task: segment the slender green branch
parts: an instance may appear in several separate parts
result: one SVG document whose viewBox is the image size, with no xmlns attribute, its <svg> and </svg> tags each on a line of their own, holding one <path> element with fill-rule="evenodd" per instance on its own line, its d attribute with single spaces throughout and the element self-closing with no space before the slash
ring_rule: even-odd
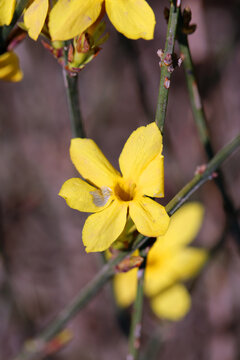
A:
<svg viewBox="0 0 240 360">
<path fill-rule="evenodd" d="M 194 67 L 192 59 L 187 35 L 181 31 L 183 22 L 182 15 L 179 13 L 178 39 L 181 55 L 184 59 L 183 63 L 189 96 L 194 119 L 197 127 L 200 139 L 204 147 L 209 160 L 213 157 L 214 153 L 210 138 L 209 131 L 208 132 L 207 122 L 201 98 L 199 94 L 199 89 Z M 214 179 L 221 193 L 223 198 L 225 211 L 228 216 L 231 226 L 230 228 L 232 233 L 237 241 L 240 245 L 240 229 L 235 209 L 231 199 L 226 191 L 223 176 L 221 171 L 219 170 L 218 176 Z"/>
<path fill-rule="evenodd" d="M 19 0 L 17 3 L 13 17 L 11 22 L 10 25 L 2 27 L 0 30 L 0 41 L 1 45 L 0 52 L 5 52 L 6 50 L 6 45 L 7 39 L 11 31 L 14 27 L 22 14 L 24 9 L 27 5 L 28 4 L 28 0 Z"/>
<path fill-rule="evenodd" d="M 155 117 L 155 121 L 159 128 L 162 133 L 163 133 L 164 124 L 166 116 L 167 105 L 168 101 L 168 96 L 170 84 L 171 74 L 173 70 L 173 57 L 175 40 L 176 36 L 179 11 L 181 1 L 177 0 L 171 0 L 170 12 L 169 16 L 167 34 L 166 38 L 165 49 L 162 55 L 160 55 L 161 59 L 161 72 L 160 79 L 159 92 L 156 113 Z"/>
<path fill-rule="evenodd" d="M 115 258 L 105 265 L 102 269 L 85 288 L 83 288 L 71 303 L 67 305 L 55 320 L 35 339 L 25 345 L 22 351 L 14 360 L 32 360 L 41 357 L 47 342 L 59 333 L 65 326 L 96 294 L 114 274 L 116 265 L 120 263 L 124 259 L 130 255 L 136 250 L 145 245 L 149 238 L 140 234 L 134 242 L 130 251 L 122 252 Z M 240 145 L 240 134 L 233 141 L 220 150 L 207 166 L 205 170 L 202 174 L 197 174 L 168 204 L 166 208 L 169 215 L 171 216 L 198 188 L 208 180 L 212 179 L 212 175 L 217 169 Z"/>
<path fill-rule="evenodd" d="M 83 125 L 83 122 L 81 114 L 79 101 L 78 80 L 78 75 L 72 76 L 68 73 L 68 72 L 64 67 L 63 72 L 64 82 L 67 98 L 68 106 L 70 121 L 71 125 L 72 137 L 77 137 L 86 138 L 85 133 Z M 65 57 L 65 62 L 67 65 L 67 59 L 68 53 L 67 48 L 64 51 Z M 66 41 L 66 46 L 67 47 L 67 43 Z"/>
<path fill-rule="evenodd" d="M 139 350 L 140 346 L 140 342 L 142 323 L 143 300 L 144 296 L 144 280 L 146 260 L 146 252 L 143 256 L 144 260 L 143 264 L 141 266 L 138 271 L 137 275 L 138 279 L 137 292 L 134 303 L 130 330 L 129 341 L 129 352 L 127 358 L 127 360 L 136 360 L 138 357 Z"/>
</svg>

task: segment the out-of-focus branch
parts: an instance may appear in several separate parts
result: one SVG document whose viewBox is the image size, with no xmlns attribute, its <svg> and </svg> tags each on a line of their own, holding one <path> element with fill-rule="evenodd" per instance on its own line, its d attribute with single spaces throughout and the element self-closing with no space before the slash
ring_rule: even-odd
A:
<svg viewBox="0 0 240 360">
<path fill-rule="evenodd" d="M 207 122 L 201 98 L 199 93 L 199 89 L 194 67 L 191 55 L 191 53 L 188 41 L 188 36 L 182 32 L 183 20 L 182 16 L 183 15 L 179 14 L 179 21 L 178 32 L 177 36 L 180 48 L 181 56 L 184 60 L 183 63 L 187 85 L 191 106 L 195 123 L 197 127 L 200 139 L 204 147 L 207 156 L 209 160 L 213 157 L 214 153 L 208 129 Z M 233 203 L 226 190 L 223 177 L 221 170 L 218 171 L 218 176 L 214 179 L 221 193 L 223 198 L 225 211 L 228 217 L 231 232 L 240 247 L 240 228 L 238 222 L 237 215 Z"/>
</svg>

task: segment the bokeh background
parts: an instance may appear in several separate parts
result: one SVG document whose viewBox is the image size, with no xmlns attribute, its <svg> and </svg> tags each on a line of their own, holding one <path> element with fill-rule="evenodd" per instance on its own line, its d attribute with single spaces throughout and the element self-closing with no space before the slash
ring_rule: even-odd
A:
<svg viewBox="0 0 240 360">
<path fill-rule="evenodd" d="M 94 276 L 102 265 L 98 254 L 85 254 L 81 239 L 81 230 L 86 216 L 67 207 L 63 199 L 57 195 L 65 179 L 78 175 L 69 159 L 69 147 L 71 133 L 61 68 L 40 43 L 27 39 L 17 49 L 24 75 L 23 82 L 16 84 L 0 83 L 0 188 L 0 360 L 9 360 L 17 354 L 23 342 L 39 333 L 88 281 Z M 151 0 L 150 4 L 156 13 L 157 23 L 154 40 L 129 42 L 121 37 L 107 20 L 107 26 L 110 36 L 102 51 L 79 75 L 80 102 L 87 136 L 94 139 L 115 167 L 121 150 L 130 133 L 137 127 L 153 121 L 157 98 L 160 73 L 156 51 L 164 47 L 166 28 L 163 12 L 169 1 Z M 229 233 L 220 249 L 191 288 L 193 303 L 190 313 L 180 322 L 171 324 L 157 321 L 145 303 L 142 346 L 147 348 L 150 335 L 154 333 L 157 340 L 156 359 L 215 360 L 236 360 L 240 358 L 240 271 L 239 246 Z M 206 113 L 213 146 L 216 151 L 236 136 L 240 129 L 240 26 L 240 0 L 187 0 L 183 5 L 190 5 L 197 30 L 189 39 Z M 172 78 L 164 139 L 165 171 L 165 204 L 192 178 L 197 166 L 206 162 L 203 148 L 198 138 L 190 107 L 183 70 L 182 68 L 175 70 Z M 127 339 L 118 324 L 109 286 L 106 286 L 68 326 L 74 336 L 70 344 L 49 359 L 60 360 L 119 360 L 125 358 L 127 351 Z M 205 207 L 205 220 L 195 244 L 210 248 L 220 240 L 226 222 L 221 196 L 214 183 L 209 181 L 191 199 L 202 201 Z M 233 155 L 222 167 L 226 188 L 239 214 L 240 204 L 240 152 Z"/>
</svg>

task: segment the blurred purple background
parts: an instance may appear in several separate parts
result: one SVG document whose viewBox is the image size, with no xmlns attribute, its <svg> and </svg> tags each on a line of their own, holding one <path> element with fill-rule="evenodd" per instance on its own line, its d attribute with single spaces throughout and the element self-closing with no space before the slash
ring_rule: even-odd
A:
<svg viewBox="0 0 240 360">
<path fill-rule="evenodd" d="M 40 43 L 27 39 L 17 49 L 24 75 L 23 82 L 16 84 L 0 83 L 1 104 L 0 109 L 0 169 L 1 173 L 0 220 L 1 253 L 0 262 L 0 360 L 9 360 L 18 352 L 23 342 L 37 334 L 80 289 L 94 276 L 101 266 L 98 254 L 85 254 L 81 239 L 81 230 L 86 216 L 68 207 L 58 193 L 64 181 L 77 174 L 69 158 L 69 146 L 71 134 L 61 68 Z M 149 1 L 156 15 L 157 23 L 154 41 L 139 40 L 133 43 L 135 53 L 134 58 L 126 47 L 130 44 L 121 38 L 107 20 L 110 37 L 100 53 L 79 75 L 80 102 L 87 136 L 94 139 L 112 163 L 117 166 L 118 157 L 127 138 L 136 127 L 153 121 L 157 98 L 160 73 L 156 51 L 164 47 L 166 28 L 163 11 L 168 1 Z M 143 346 L 147 345 L 150 334 L 155 331 L 161 343 L 156 359 L 213 360 L 234 360 L 240 358 L 239 344 L 240 332 L 240 269 L 239 250 L 231 237 L 227 236 L 224 245 L 193 286 L 193 305 L 191 311 L 181 322 L 174 324 L 160 323 L 149 310 L 147 301 L 144 315 Z M 198 23 L 197 31 L 189 38 L 214 149 L 218 150 L 240 132 L 240 26 L 240 1 L 188 0 L 183 5 L 190 5 L 193 13 L 193 23 Z M 197 134 L 190 107 L 183 70 L 181 67 L 174 72 L 171 84 L 164 140 L 165 170 L 165 204 L 193 177 L 196 167 L 207 161 Z M 107 285 L 99 294 L 68 326 L 75 336 L 69 345 L 49 359 L 60 360 L 124 359 L 127 352 L 127 341 L 117 323 L 110 290 Z M 202 201 L 206 209 L 204 224 L 196 243 L 209 248 L 217 243 L 226 224 L 221 195 L 213 182 L 207 182 L 191 199 Z M 227 188 L 236 208 L 240 207 L 239 183 L 240 179 L 240 152 L 233 155 L 222 167 Z M 140 93 L 136 73 L 136 60 L 139 65 L 144 87 L 145 94 Z"/>
</svg>

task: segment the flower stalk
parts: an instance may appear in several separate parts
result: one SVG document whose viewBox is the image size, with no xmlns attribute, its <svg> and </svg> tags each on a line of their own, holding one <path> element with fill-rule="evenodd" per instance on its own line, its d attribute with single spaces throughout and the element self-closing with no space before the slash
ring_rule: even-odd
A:
<svg viewBox="0 0 240 360">
<path fill-rule="evenodd" d="M 83 126 L 83 122 L 81 114 L 79 101 L 78 80 L 78 75 L 71 76 L 65 68 L 63 70 L 63 76 L 67 99 L 69 114 L 71 126 L 72 136 L 74 138 L 76 137 L 85 138 L 85 131 Z M 65 65 L 67 65 L 68 59 L 67 60 L 68 55 L 67 42 L 65 42 L 64 54 L 65 60 Z"/>
<path fill-rule="evenodd" d="M 171 75 L 174 69 L 173 64 L 174 47 L 177 30 L 178 19 L 179 15 L 179 10 L 181 5 L 181 1 L 177 0 L 171 0 L 170 10 L 167 33 L 164 52 L 159 55 L 161 60 L 160 61 L 161 70 L 159 90 L 156 113 L 155 117 L 155 121 L 159 128 L 162 134 L 163 132 L 166 115 L 168 99 L 168 95 L 171 82 Z"/>
<path fill-rule="evenodd" d="M 123 252 L 107 263 L 85 288 L 83 288 L 70 304 L 69 304 L 64 308 L 53 322 L 34 340 L 30 341 L 31 344 L 38 344 L 39 347 L 29 346 L 29 342 L 26 343 L 23 349 L 20 353 L 14 360 L 33 360 L 37 358 L 40 359 L 43 354 L 46 343 L 59 333 L 72 318 L 90 301 L 115 273 L 115 267 L 124 259 L 130 255 L 136 250 L 145 245 L 149 238 L 139 234 L 137 238 L 134 242 L 131 249 L 127 252 Z M 219 151 L 209 163 L 203 173 L 195 175 L 191 181 L 184 186 L 178 193 L 168 204 L 166 208 L 169 216 L 173 215 L 178 208 L 183 205 L 192 194 L 202 185 L 207 181 L 212 179 L 212 174 L 240 145 L 240 133 L 235 139 Z"/>
<path fill-rule="evenodd" d="M 199 92 L 198 82 L 196 76 L 195 71 L 188 40 L 188 35 L 182 32 L 183 20 L 182 14 L 180 12 L 179 17 L 178 33 L 177 36 L 179 44 L 181 55 L 184 60 L 183 64 L 191 106 L 194 120 L 196 124 L 198 131 L 200 139 L 204 147 L 207 156 L 209 160 L 214 156 L 214 152 L 211 141 L 207 125 L 207 121 L 202 101 Z M 220 191 L 222 195 L 224 203 L 224 208 L 227 215 L 229 219 L 230 229 L 238 244 L 240 245 L 240 230 L 234 206 L 225 188 L 224 179 L 221 170 L 219 170 L 218 175 L 214 180 Z"/>
</svg>

